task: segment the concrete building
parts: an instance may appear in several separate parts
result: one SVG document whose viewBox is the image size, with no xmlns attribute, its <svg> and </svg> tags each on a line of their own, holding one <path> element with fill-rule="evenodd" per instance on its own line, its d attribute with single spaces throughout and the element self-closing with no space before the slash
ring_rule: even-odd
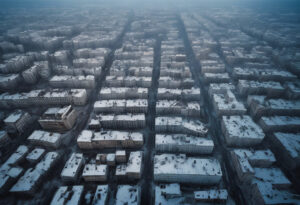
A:
<svg viewBox="0 0 300 205">
<path fill-rule="evenodd" d="M 279 115 L 296 116 L 300 116 L 300 101 L 298 100 L 275 99 L 267 99 L 266 96 L 259 96 L 253 95 L 255 96 L 248 96 L 247 103 L 250 108 L 250 113 L 255 119 L 259 119 L 262 116 Z"/>
<path fill-rule="evenodd" d="M 148 109 L 148 100 L 144 99 L 136 99 L 132 100 L 104 100 L 96 101 L 94 105 L 94 111 L 98 113 L 146 113 Z"/>
<path fill-rule="evenodd" d="M 283 164 L 285 165 L 290 169 L 294 169 L 300 166 L 300 151 L 299 153 L 300 145 L 300 133 L 288 133 L 276 132 L 271 136 L 271 140 L 273 147 L 274 145 L 274 150 L 279 151 L 278 156 Z"/>
<path fill-rule="evenodd" d="M 115 148 L 140 148 L 143 144 L 143 137 L 142 133 L 136 132 L 129 132 L 113 131 L 95 132 L 88 130 L 83 130 L 77 139 L 77 142 L 78 146 L 82 149 L 88 149 Z"/>
<path fill-rule="evenodd" d="M 180 184 L 174 183 L 170 184 L 159 184 L 155 186 L 155 200 L 154 204 L 156 205 L 160 205 L 165 204 L 167 205 L 184 203 L 185 199 L 185 198 L 182 193 L 180 188 Z"/>
<path fill-rule="evenodd" d="M 109 87 L 105 87 L 101 89 L 100 93 L 99 98 L 103 100 L 118 99 L 148 99 L 148 88 L 139 88 L 119 87 L 115 87 L 107 88 Z"/>
<path fill-rule="evenodd" d="M 8 117 L 4 119 L 4 122 L 7 127 L 7 131 L 11 133 L 15 132 L 22 133 L 24 132 L 29 125 L 30 124 L 34 121 L 33 120 L 30 114 L 24 111 L 20 110 L 16 110 L 15 112 L 11 113 Z"/>
<path fill-rule="evenodd" d="M 23 162 L 25 158 L 29 151 L 28 147 L 24 145 L 20 145 L 10 157 L 1 165 L 0 170 L 0 182 L 1 180 L 0 187 L 0 192 L 1 194 L 5 194 L 24 172 L 24 169 L 18 166 L 21 162 Z"/>
<path fill-rule="evenodd" d="M 193 117 L 200 116 L 200 106 L 198 102 L 194 102 L 182 103 L 181 101 L 171 100 L 158 100 L 156 103 L 156 114 L 160 115 L 164 115 L 168 114 L 177 115 L 188 116 Z"/>
<path fill-rule="evenodd" d="M 85 181 L 93 181 L 102 182 L 107 180 L 108 168 L 108 166 L 106 165 L 99 165 L 92 163 L 88 163 L 90 164 L 86 164 L 83 170 L 82 177 L 83 177 Z"/>
<path fill-rule="evenodd" d="M 209 84 L 212 83 L 229 83 L 230 79 L 229 75 L 227 74 L 229 73 L 204 73 L 203 76 L 205 83 Z"/>
<path fill-rule="evenodd" d="M 82 48 L 80 49 L 74 50 L 73 53 L 74 57 L 79 58 L 89 58 L 102 57 L 107 58 L 107 57 L 111 51 L 111 49 L 105 48 L 97 48 L 93 49 L 87 48 Z"/>
<path fill-rule="evenodd" d="M 218 116 L 229 115 L 241 115 L 245 114 L 247 110 L 246 109 L 244 105 L 236 99 L 235 95 L 230 91 L 228 91 L 223 94 L 213 94 L 212 98 L 214 109 Z"/>
<path fill-rule="evenodd" d="M 57 131 L 63 131 L 72 129 L 77 119 L 78 114 L 76 110 L 70 105 L 61 108 L 59 107 L 50 108 L 45 111 L 38 121 L 42 128 L 46 130 Z"/>
<path fill-rule="evenodd" d="M 168 135 L 160 134 L 156 134 L 155 139 L 155 149 L 159 152 L 183 153 L 196 154 L 208 154 L 212 153 L 214 146 L 213 140 L 210 139 L 193 136 L 191 136 L 183 134 L 176 134 Z"/>
<path fill-rule="evenodd" d="M 11 193 L 16 194 L 20 194 L 33 195 L 35 194 L 38 187 L 42 182 L 42 180 L 49 172 L 59 160 L 60 156 L 57 152 L 48 152 L 42 160 L 34 167 L 36 168 L 29 168 L 25 173 L 10 190 Z"/>
<path fill-rule="evenodd" d="M 109 199 L 109 192 L 110 194 L 109 186 L 107 185 L 98 185 L 96 189 L 92 203 L 94 205 L 106 205 L 108 203 Z"/>
<path fill-rule="evenodd" d="M 134 151 L 136 152 L 130 152 L 129 158 L 127 164 L 126 171 L 126 175 L 129 177 L 127 178 L 136 179 L 140 179 L 141 177 L 142 166 L 143 152 L 139 151 Z"/>
<path fill-rule="evenodd" d="M 139 186 L 137 185 L 134 186 L 130 185 L 119 185 L 118 188 L 116 196 L 116 200 L 115 205 L 121 205 L 125 204 L 132 205 L 139 205 L 141 202 L 141 191 Z"/>
<path fill-rule="evenodd" d="M 155 131 L 158 133 L 167 133 L 165 132 L 175 133 L 186 134 L 200 136 L 204 137 L 208 134 L 208 130 L 204 124 L 198 120 L 190 120 L 184 119 L 180 117 L 156 117 L 155 122 Z"/>
<path fill-rule="evenodd" d="M 116 163 L 125 163 L 127 161 L 126 158 L 126 151 L 124 150 L 116 150 L 115 157 L 116 155 Z"/>
<path fill-rule="evenodd" d="M 72 104 L 77 105 L 85 105 L 87 101 L 88 94 L 87 90 L 83 89 L 73 89 L 69 90 L 55 89 L 50 90 L 33 90 L 27 93 L 15 93 L 17 94 L 2 93 L 0 96 L 0 108 L 15 108 L 22 107 L 39 106 L 62 105 L 68 105 Z"/>
<path fill-rule="evenodd" d="M 279 82 L 271 81 L 267 82 L 251 81 L 243 80 L 239 80 L 238 82 L 237 89 L 240 95 L 246 95 L 246 96 L 251 94 L 252 95 L 266 95 L 272 97 L 279 97 L 283 94 L 285 89 L 284 88 Z"/>
<path fill-rule="evenodd" d="M 35 130 L 27 139 L 31 144 L 45 147 L 49 148 L 56 149 L 63 143 L 64 139 L 66 136 L 59 133 L 55 133 L 39 130 Z"/>
<path fill-rule="evenodd" d="M 166 77 L 160 77 L 158 83 L 159 88 L 163 88 L 174 89 L 179 88 L 186 89 L 190 88 L 194 86 L 194 81 L 190 78 L 176 79 L 168 76 Z"/>
<path fill-rule="evenodd" d="M 247 181 L 251 179 L 254 175 L 254 168 L 252 167 L 270 167 L 274 162 L 275 164 L 276 160 L 274 154 L 269 150 L 258 150 L 238 149 L 233 149 L 235 150 L 231 151 L 231 156 L 233 164 L 235 167 L 236 172 L 238 177 L 240 181 Z"/>
<path fill-rule="evenodd" d="M 195 101 L 199 101 L 201 95 L 200 88 L 195 88 L 193 87 L 189 89 L 174 89 L 162 88 L 158 88 L 157 95 L 157 99 L 160 100 L 178 100 Z"/>
<path fill-rule="evenodd" d="M 46 151 L 45 149 L 40 148 L 36 148 L 34 149 L 29 153 L 28 154 L 26 157 L 26 160 L 33 164 L 39 162 L 44 155 Z"/>
<path fill-rule="evenodd" d="M 264 131 L 265 132 L 299 132 L 300 130 L 300 117 L 281 116 L 272 116 L 268 117 L 263 117 L 259 120 L 259 124 Z"/>
<path fill-rule="evenodd" d="M 188 157 L 184 154 L 174 155 L 176 154 L 163 154 L 159 155 L 154 155 L 154 181 L 164 182 L 190 183 L 207 185 L 216 184 L 220 182 L 222 175 L 221 167 L 219 162 L 215 159 L 208 159 L 202 158 Z"/>
<path fill-rule="evenodd" d="M 250 80 L 269 81 L 278 81 L 282 82 L 287 81 L 292 81 L 297 79 L 297 76 L 287 71 L 276 69 L 260 69 L 250 68 L 246 68 L 234 67 L 233 70 L 232 76 L 236 79 L 243 80 Z"/>
<path fill-rule="evenodd" d="M 123 114 L 117 115 L 111 114 L 113 115 L 108 115 L 100 114 L 99 117 L 100 124 L 102 128 L 113 129 L 140 129 L 145 127 L 146 123 L 145 114 Z"/>
<path fill-rule="evenodd" d="M 213 94 L 223 94 L 227 92 L 228 91 L 229 91 L 233 92 L 235 89 L 235 85 L 231 83 L 211 83 L 209 86 L 208 92 L 210 97 L 213 97 Z"/>
<path fill-rule="evenodd" d="M 83 166 L 85 161 L 82 153 L 72 153 L 72 154 L 66 163 L 61 173 L 61 178 L 65 181 L 76 181 L 78 177 L 80 171 Z"/>
<path fill-rule="evenodd" d="M 260 144 L 264 138 L 266 136 L 265 135 L 262 129 L 252 120 L 250 116 L 244 115 L 240 116 L 223 116 L 222 119 L 221 125 L 223 134 L 225 138 L 225 141 L 228 146 L 241 147 L 256 145 Z"/>
<path fill-rule="evenodd" d="M 119 76 L 120 77 L 114 76 L 108 76 L 106 77 L 105 86 L 110 87 L 137 87 L 150 88 L 152 80 L 151 77 L 144 77 L 126 76 L 125 77 Z"/>
<path fill-rule="evenodd" d="M 95 87 L 96 86 L 95 77 L 92 75 L 82 76 L 84 75 L 78 75 L 74 76 L 68 75 L 54 75 L 49 81 L 50 86 L 54 88 L 82 88 L 91 89 Z"/>
<path fill-rule="evenodd" d="M 55 194 L 52 199 L 50 205 L 62 205 L 66 204 L 73 205 L 79 205 L 81 202 L 84 189 L 84 186 L 78 185 L 74 185 L 76 186 L 67 187 L 69 186 L 63 186 L 59 187 L 55 193 Z"/>
</svg>

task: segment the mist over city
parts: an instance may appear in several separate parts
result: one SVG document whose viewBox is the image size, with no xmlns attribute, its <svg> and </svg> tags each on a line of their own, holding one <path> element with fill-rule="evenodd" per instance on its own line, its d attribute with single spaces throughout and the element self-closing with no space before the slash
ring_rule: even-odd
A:
<svg viewBox="0 0 300 205">
<path fill-rule="evenodd" d="M 212 204 L 241 205 L 300 204 L 300 0 L 152 0 L 52 0 L 0 0 L 0 205 L 190 205 L 207 205 Z"/>
</svg>

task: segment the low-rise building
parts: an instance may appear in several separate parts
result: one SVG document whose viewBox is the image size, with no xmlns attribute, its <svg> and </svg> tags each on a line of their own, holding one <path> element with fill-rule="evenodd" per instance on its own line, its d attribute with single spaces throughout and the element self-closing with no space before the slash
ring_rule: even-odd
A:
<svg viewBox="0 0 300 205">
<path fill-rule="evenodd" d="M 270 97 L 279 97 L 283 94 L 285 90 L 283 86 L 278 82 L 271 81 L 267 82 L 251 81 L 243 80 L 239 80 L 238 82 L 237 89 L 240 95 L 245 95 L 243 96 L 252 95 L 266 95 Z"/>
<path fill-rule="evenodd" d="M 135 179 L 140 179 L 141 177 L 142 165 L 142 161 L 143 155 L 142 157 L 143 152 L 139 151 L 134 151 L 136 152 L 130 152 L 129 158 L 127 163 L 126 172 L 126 176 L 127 174 L 128 178 Z"/>
<path fill-rule="evenodd" d="M 195 101 L 199 101 L 201 97 L 201 93 L 200 88 L 197 88 L 193 87 L 189 89 L 174 89 L 162 88 L 158 88 L 157 95 L 157 99 L 160 100 L 178 100 Z"/>
<path fill-rule="evenodd" d="M 118 188 L 116 196 L 116 200 L 115 205 L 122 205 L 126 204 L 131 205 L 139 205 L 141 202 L 141 191 L 139 186 L 137 185 L 131 186 L 133 185 L 119 185 Z"/>
<path fill-rule="evenodd" d="M 165 77 L 160 77 L 158 83 L 159 88 L 163 88 L 174 89 L 178 88 L 187 89 L 193 87 L 194 83 L 194 81 L 190 78 L 177 79 L 167 76 Z"/>
<path fill-rule="evenodd" d="M 10 132 L 14 132 L 23 133 L 25 130 L 33 120 L 30 114 L 21 110 L 16 110 L 16 111 L 12 113 L 5 119 L 4 118 L 4 122 L 7 127 L 7 131 Z"/>
<path fill-rule="evenodd" d="M 145 127 L 146 123 L 146 121 L 145 114 L 126 114 L 114 115 L 116 114 L 109 115 L 105 115 L 101 114 L 97 117 L 99 117 L 100 124 L 102 128 L 113 129 L 140 129 Z"/>
<path fill-rule="evenodd" d="M 109 195 L 110 191 L 108 185 L 98 185 L 96 189 L 92 203 L 94 205 L 106 205 L 109 199 Z"/>
<path fill-rule="evenodd" d="M 242 147 L 256 145 L 260 144 L 265 137 L 265 135 L 262 129 L 252 120 L 250 116 L 244 115 L 240 116 L 223 116 L 222 119 L 221 125 L 223 134 L 225 138 L 225 141 L 228 146 Z"/>
<path fill-rule="evenodd" d="M 288 167 L 289 169 L 293 169 L 300 166 L 300 133 L 289 133 L 275 132 L 271 137 L 271 141 L 274 146 L 274 150 L 278 151 L 278 155 L 280 158 L 282 163 Z"/>
<path fill-rule="evenodd" d="M 55 75 L 57 76 L 53 76 L 49 81 L 50 86 L 54 88 L 82 88 L 91 89 L 95 87 L 96 85 L 95 78 L 93 75 L 89 75 L 85 76 L 81 75 L 74 76 L 70 75 Z"/>
<path fill-rule="evenodd" d="M 210 83 L 229 83 L 230 79 L 229 75 L 227 74 L 229 73 L 204 73 L 203 76 L 205 83 L 209 84 Z"/>
<path fill-rule="evenodd" d="M 117 99 L 148 99 L 148 88 L 137 88 L 131 87 L 133 88 L 127 87 L 115 87 L 107 88 L 109 87 L 105 87 L 103 88 L 102 88 L 99 95 L 100 99 L 104 100 Z"/>
<path fill-rule="evenodd" d="M 160 115 L 171 114 L 175 115 L 192 116 L 190 117 L 200 116 L 200 106 L 198 102 L 194 102 L 182 103 L 181 101 L 173 100 L 158 100 L 156 103 L 156 114 Z"/>
<path fill-rule="evenodd" d="M 174 183 L 170 184 L 159 184 L 155 186 L 155 205 L 166 205 L 179 204 L 184 203 L 185 198 L 182 193 L 180 188 L 180 184 Z"/>
<path fill-rule="evenodd" d="M 235 91 L 235 85 L 231 83 L 211 83 L 209 86 L 208 92 L 211 98 L 213 95 L 214 94 L 223 94 L 227 92 L 227 91 L 231 91 L 231 92 Z"/>
<path fill-rule="evenodd" d="M 176 133 L 194 135 L 203 137 L 207 135 L 208 131 L 206 127 L 201 121 L 197 120 L 190 120 L 184 119 L 180 117 L 156 117 L 155 120 L 155 131 L 158 133 Z"/>
<path fill-rule="evenodd" d="M 114 131 L 94 132 L 90 130 L 83 130 L 77 139 L 77 143 L 80 148 L 83 149 L 91 149 L 96 148 L 94 149 L 105 148 L 140 148 L 143 144 L 143 137 L 142 133 L 136 132 L 128 132 Z"/>
<path fill-rule="evenodd" d="M 56 152 L 48 152 L 45 156 L 35 167 L 36 168 L 29 168 L 25 173 L 10 190 L 11 193 L 18 194 L 34 195 L 38 187 L 42 182 L 43 177 L 45 177 L 58 161 L 60 157 L 60 155 Z"/>
<path fill-rule="evenodd" d="M 33 90 L 27 93 L 18 93 L 14 94 L 4 93 L 0 94 L 0 108 L 15 108 L 22 107 L 39 106 L 62 105 L 68 105 L 72 104 L 77 105 L 84 105 L 87 101 L 88 94 L 87 90 L 83 89 L 73 89 L 69 90 L 55 89 L 49 90 Z"/>
<path fill-rule="evenodd" d="M 30 162 L 31 163 L 35 163 L 39 162 L 44 155 L 46 151 L 45 149 L 40 148 L 36 148 L 34 149 L 26 156 L 26 160 Z"/>
<path fill-rule="evenodd" d="M 74 125 L 77 119 L 77 111 L 70 105 L 60 108 L 61 107 L 56 107 L 47 109 L 38 121 L 42 128 L 46 130 L 57 131 L 61 131 L 70 130 Z"/>
<path fill-rule="evenodd" d="M 125 163 L 126 161 L 126 151 L 124 150 L 116 150 L 115 157 L 116 155 L 116 163 Z"/>
<path fill-rule="evenodd" d="M 98 113 L 146 113 L 148 108 L 148 100 L 146 99 L 136 99 L 132 100 L 104 100 L 96 101 L 94 104 L 94 111 Z"/>
<path fill-rule="evenodd" d="M 66 163 L 61 173 L 61 178 L 65 181 L 76 181 L 78 176 L 81 169 L 84 164 L 84 160 L 85 161 L 82 153 L 72 153 L 72 154 Z"/>
<path fill-rule="evenodd" d="M 214 108 L 218 116 L 229 115 L 241 115 L 245 114 L 247 110 L 246 109 L 244 105 L 236 99 L 235 95 L 230 91 L 228 91 L 223 94 L 213 94 L 212 99 Z"/>
<path fill-rule="evenodd" d="M 263 117 L 259 120 L 259 124 L 264 131 L 265 132 L 299 132 L 300 130 L 300 117 L 281 116 L 272 116 L 268 117 Z"/>
<path fill-rule="evenodd" d="M 42 146 L 55 149 L 59 147 L 62 143 L 64 140 L 65 136 L 59 133 L 55 133 L 39 130 L 35 130 L 27 139 L 31 144 L 35 145 Z"/>
<path fill-rule="evenodd" d="M 156 134 L 155 139 L 155 149 L 160 152 L 184 153 L 195 154 L 208 154 L 212 153 L 214 146 L 213 140 L 211 139 L 203 138 L 201 137 L 191 136 L 183 134 L 176 134 L 168 135 L 160 134 Z"/>
<path fill-rule="evenodd" d="M 83 170 L 82 177 L 83 177 L 85 181 L 95 181 L 102 182 L 107 180 L 108 168 L 108 166 L 106 165 L 100 164 L 100 165 L 93 163 L 88 163 L 90 164 L 86 164 Z"/>
<path fill-rule="evenodd" d="M 105 63 L 105 58 L 102 56 L 98 56 L 100 57 L 90 58 L 77 58 L 73 59 L 73 66 L 76 68 L 85 67 L 90 68 L 99 67 L 103 67 Z"/>
<path fill-rule="evenodd" d="M 257 119 L 258 119 L 262 116 L 279 115 L 296 116 L 300 116 L 300 100 L 296 100 L 276 99 L 267 99 L 266 96 L 259 96 L 253 95 L 255 96 L 248 96 L 247 102 L 250 108 L 250 112 L 253 117 Z"/>
<path fill-rule="evenodd" d="M 176 154 L 163 154 L 159 155 L 154 155 L 154 181 L 177 183 L 190 183 L 207 185 L 208 184 L 218 184 L 222 177 L 221 165 L 217 159 L 210 159 L 202 158 L 188 157 L 184 154 L 174 155 Z"/>
<path fill-rule="evenodd" d="M 20 145 L 12 155 L 1 165 L 0 170 L 0 193 L 2 194 L 6 193 L 17 180 L 23 173 L 24 169 L 18 166 L 19 164 L 20 163 L 24 161 L 25 157 L 29 151 L 28 147 L 24 145 Z"/>
<path fill-rule="evenodd" d="M 80 185 L 75 185 L 77 186 L 72 186 L 70 187 L 66 186 L 62 186 L 58 188 L 54 195 L 50 204 L 51 205 L 62 205 L 66 204 L 79 205 L 81 202 L 82 197 L 84 189 L 84 187 Z"/>
<path fill-rule="evenodd" d="M 152 78 L 150 77 L 142 77 L 128 76 L 122 77 L 124 76 L 108 76 L 107 75 L 106 80 L 104 85 L 108 87 L 137 87 L 150 88 L 151 86 Z"/>
<path fill-rule="evenodd" d="M 236 79 L 245 80 L 250 80 L 269 81 L 282 81 L 280 82 L 288 81 L 292 81 L 298 78 L 297 77 L 297 76 L 287 71 L 276 69 L 265 69 L 249 68 L 245 68 L 235 67 L 237 68 L 233 68 L 232 76 Z"/>
<path fill-rule="evenodd" d="M 236 149 L 232 151 L 231 150 L 231 155 L 232 161 L 236 171 L 238 177 L 240 181 L 246 181 L 251 179 L 254 175 L 254 166 L 259 167 L 270 167 L 276 160 L 274 154 L 269 150 L 256 150 L 240 149 Z"/>
</svg>

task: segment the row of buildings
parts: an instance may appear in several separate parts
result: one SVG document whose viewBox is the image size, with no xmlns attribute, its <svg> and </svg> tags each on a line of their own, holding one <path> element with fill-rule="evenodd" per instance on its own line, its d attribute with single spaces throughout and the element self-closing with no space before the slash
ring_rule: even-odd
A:
<svg viewBox="0 0 300 205">
<path fill-rule="evenodd" d="M 275 63 L 270 53 L 271 47 L 264 42 L 255 39 L 246 33 L 240 28 L 231 28 L 232 24 L 226 21 L 222 21 L 217 17 L 211 14 L 205 17 L 195 13 L 189 14 L 181 14 L 195 58 L 201 70 L 200 79 L 208 92 L 209 100 L 212 104 L 212 110 L 217 114 L 213 117 L 217 124 L 214 129 L 221 129 L 219 136 L 222 140 L 223 146 L 229 161 L 226 161 L 228 167 L 233 167 L 235 184 L 241 189 L 244 199 L 250 204 L 273 204 L 290 203 L 295 204 L 299 203 L 297 191 L 291 187 L 292 183 L 298 184 L 296 170 L 290 167 L 286 172 L 288 157 L 285 153 L 294 153 L 296 158 L 298 147 L 297 136 L 299 137 L 297 108 L 298 96 L 289 92 L 297 93 L 294 85 L 293 92 L 289 87 L 298 83 L 298 77 L 284 68 Z M 279 136 L 294 136 L 289 143 L 296 145 L 291 149 L 286 140 L 280 139 L 285 145 L 278 143 Z M 207 62 L 221 69 L 207 70 Z M 195 28 L 202 29 L 199 37 Z M 293 175 L 289 180 L 285 174 Z"/>
</svg>

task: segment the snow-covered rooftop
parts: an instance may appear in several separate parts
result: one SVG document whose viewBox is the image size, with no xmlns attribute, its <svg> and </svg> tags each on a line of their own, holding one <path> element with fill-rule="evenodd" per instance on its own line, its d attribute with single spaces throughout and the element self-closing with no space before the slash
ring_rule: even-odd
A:
<svg viewBox="0 0 300 205">
<path fill-rule="evenodd" d="M 116 196 L 116 201 L 115 205 L 125 205 L 123 204 L 132 205 L 140 205 L 141 195 L 140 187 L 137 185 L 134 186 L 130 185 L 119 185 L 118 188 Z"/>
<path fill-rule="evenodd" d="M 95 192 L 92 204 L 95 205 L 106 205 L 109 198 L 108 199 L 109 189 L 108 185 L 98 185 Z"/>
<path fill-rule="evenodd" d="M 252 120 L 250 116 L 244 115 L 242 116 L 223 116 L 222 119 L 222 129 L 227 145 L 240 147 L 241 146 L 249 146 L 259 144 L 264 139 L 265 135 L 262 129 Z"/>
<path fill-rule="evenodd" d="M 61 173 L 61 176 L 63 180 L 76 180 L 77 177 L 80 170 L 84 163 L 83 153 L 73 153 L 72 154 L 66 163 Z"/>
<path fill-rule="evenodd" d="M 51 201 L 50 205 L 79 205 L 83 193 L 84 187 L 85 186 L 79 185 L 75 185 L 77 186 L 66 187 L 68 186 L 63 186 L 59 187 Z"/>
<path fill-rule="evenodd" d="M 221 166 L 218 160 L 214 159 L 188 157 L 184 154 L 177 155 L 173 154 L 162 154 L 160 155 L 155 155 L 154 160 L 154 179 L 157 181 L 182 182 L 185 183 L 213 184 L 219 182 L 222 176 Z"/>
</svg>

